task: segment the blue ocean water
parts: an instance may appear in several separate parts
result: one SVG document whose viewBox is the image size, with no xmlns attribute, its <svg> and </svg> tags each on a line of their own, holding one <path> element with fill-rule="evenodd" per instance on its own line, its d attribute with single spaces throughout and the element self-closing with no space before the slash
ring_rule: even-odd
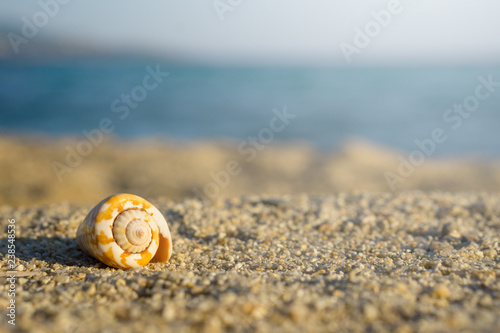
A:
<svg viewBox="0 0 500 333">
<path fill-rule="evenodd" d="M 125 138 L 160 137 L 188 140 L 231 138 L 237 141 L 256 134 L 270 123 L 274 108 L 281 110 L 286 106 L 288 112 L 297 116 L 286 129 L 276 135 L 276 139 L 284 141 L 309 141 L 321 149 L 333 149 L 349 138 L 354 137 L 409 151 L 415 149 L 415 140 L 429 138 L 433 129 L 442 127 L 448 137 L 447 141 L 439 145 L 436 154 L 443 156 L 464 154 L 500 156 L 500 85 L 484 100 L 480 100 L 476 111 L 463 113 L 458 127 L 458 113 L 448 113 L 448 121 L 443 118 L 446 111 L 475 93 L 481 76 L 500 83 L 500 67 L 366 68 L 232 68 L 182 67 L 159 63 L 159 69 L 170 74 L 154 89 L 147 92 L 147 96 L 133 107 L 122 101 L 122 95 L 130 95 L 134 87 L 143 85 L 144 78 L 148 73 L 146 67 L 156 68 L 155 61 L 104 59 L 66 59 L 56 62 L 0 62 L 0 131 L 4 133 L 40 133 L 52 136 L 82 136 L 82 131 L 97 128 L 102 118 L 109 118 L 115 127 L 112 135 Z M 121 112 L 114 112 L 118 106 L 127 106 L 129 115 L 120 120 Z M 116 99 L 115 109 L 111 106 Z M 136 96 L 141 92 L 139 87 Z"/>
</svg>

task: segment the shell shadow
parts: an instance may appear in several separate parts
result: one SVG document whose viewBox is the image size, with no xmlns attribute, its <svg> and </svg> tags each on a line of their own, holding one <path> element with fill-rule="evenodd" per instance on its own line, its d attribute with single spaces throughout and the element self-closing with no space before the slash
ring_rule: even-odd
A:
<svg viewBox="0 0 500 333">
<path fill-rule="evenodd" d="M 75 238 L 53 236 L 53 237 L 38 236 L 40 237 L 15 237 L 15 257 L 23 262 L 28 262 L 34 259 L 43 261 L 49 264 L 59 264 L 67 266 L 103 268 L 108 267 L 95 259 L 88 255 L 78 248 Z M 7 236 L 0 238 L 0 252 L 5 259 L 8 254 L 8 244 L 9 244 Z"/>
</svg>

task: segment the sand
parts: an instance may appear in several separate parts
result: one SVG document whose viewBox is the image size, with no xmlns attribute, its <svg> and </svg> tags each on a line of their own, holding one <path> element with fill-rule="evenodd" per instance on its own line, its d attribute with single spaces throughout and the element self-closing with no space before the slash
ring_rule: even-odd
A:
<svg viewBox="0 0 500 333">
<path fill-rule="evenodd" d="M 391 191 L 384 175 L 387 171 L 398 175 L 399 158 L 408 159 L 409 154 L 358 140 L 347 141 L 339 149 L 328 152 L 321 152 L 304 143 L 282 144 L 275 142 L 258 151 L 252 161 L 247 161 L 252 156 L 238 153 L 238 142 L 210 142 L 176 143 L 172 141 L 150 140 L 127 142 L 108 139 L 97 145 L 70 171 L 63 173 L 60 181 L 53 169 L 53 162 L 67 165 L 68 151 L 75 150 L 81 141 L 74 139 L 51 140 L 46 138 L 10 137 L 0 136 L 0 203 L 15 206 L 27 206 L 35 204 L 49 204 L 67 201 L 78 204 L 94 204 L 110 194 L 122 192 L 129 192 L 148 198 L 164 197 L 173 200 L 181 200 L 192 197 L 207 199 L 218 198 L 230 198 L 241 195 L 265 193 L 273 195 L 283 195 L 304 193 L 320 196 L 336 194 L 344 191 L 363 190 L 380 193 Z M 471 156 L 452 159 L 438 159 L 428 156 L 422 165 L 415 167 L 413 172 L 395 185 L 395 192 L 413 190 L 472 191 L 487 191 L 500 193 L 500 160 L 486 160 Z M 213 176 L 225 171 L 230 161 L 236 161 L 242 169 L 237 176 L 231 176 L 228 182 L 220 181 L 215 196 Z"/>
<path fill-rule="evenodd" d="M 186 199 L 182 201 L 149 198 L 169 220 L 174 242 L 174 255 L 168 263 L 151 263 L 144 268 L 125 271 L 109 268 L 79 250 L 74 239 L 77 227 L 92 205 L 56 202 L 52 204 L 23 207 L 1 206 L 0 225 L 2 232 L 0 269 L 3 273 L 7 268 L 6 234 L 8 219 L 16 219 L 16 244 L 19 275 L 16 286 L 16 327 L 7 324 L 8 282 L 0 285 L 1 330 L 39 332 L 152 332 L 160 331 L 193 332 L 362 332 L 366 331 L 381 332 L 494 332 L 500 327 L 500 194 L 476 192 L 406 191 L 397 194 L 353 192 L 314 197 L 306 195 L 237 196 L 209 201 Z"/>
<path fill-rule="evenodd" d="M 452 159 L 428 157 L 391 190 L 384 175 L 387 171 L 397 175 L 401 157 L 408 159 L 408 153 L 357 140 L 347 142 L 335 151 L 321 152 L 304 143 L 282 144 L 276 142 L 257 153 L 252 162 L 237 150 L 238 142 L 205 142 L 183 143 L 160 140 L 127 142 L 106 138 L 59 179 L 53 168 L 55 162 L 66 164 L 67 153 L 81 142 L 77 140 L 0 136 L 0 274 L 8 272 L 8 219 L 16 220 L 16 326 L 8 325 L 9 283 L 0 284 L 0 330 L 27 332 L 147 332 L 166 331 L 207 332 L 353 332 L 416 332 L 497 331 L 500 324 L 500 161 L 469 156 Z M 143 196 L 157 205 L 169 222 L 174 243 L 174 255 L 168 263 L 151 263 L 144 268 L 125 271 L 109 268 L 79 250 L 75 241 L 76 229 L 92 206 L 108 195 L 124 191 Z M 204 191 L 217 184 L 213 177 L 229 170 L 228 163 L 236 163 L 242 170 L 217 186 L 216 196 Z"/>
</svg>

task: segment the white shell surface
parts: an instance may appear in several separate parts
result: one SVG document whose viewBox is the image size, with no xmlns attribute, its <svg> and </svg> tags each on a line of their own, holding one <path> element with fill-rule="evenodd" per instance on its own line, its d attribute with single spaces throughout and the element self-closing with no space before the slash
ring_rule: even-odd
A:
<svg viewBox="0 0 500 333">
<path fill-rule="evenodd" d="M 109 197 L 103 200 L 89 212 L 84 221 L 79 227 L 77 233 L 77 241 L 80 247 L 86 252 L 110 266 L 125 269 L 144 266 L 153 258 L 158 261 L 165 261 L 169 259 L 172 252 L 172 247 L 171 238 L 167 223 L 159 210 L 143 198 L 129 194 L 118 194 Z M 113 226 L 116 219 L 121 213 L 130 210 L 136 210 L 141 211 L 142 220 L 147 223 L 151 230 L 151 241 L 147 247 L 141 253 L 133 253 L 126 251 L 121 247 L 118 244 L 113 233 Z M 161 242 L 164 246 L 158 251 Z M 142 228 L 145 226 L 141 222 Z"/>
<path fill-rule="evenodd" d="M 115 220 L 113 226 L 113 233 L 116 243 L 124 250 L 130 253 L 139 253 L 143 251 L 148 247 L 152 240 L 152 231 L 149 224 L 152 218 L 149 214 L 144 211 L 135 209 L 129 209 L 120 213 Z"/>
</svg>

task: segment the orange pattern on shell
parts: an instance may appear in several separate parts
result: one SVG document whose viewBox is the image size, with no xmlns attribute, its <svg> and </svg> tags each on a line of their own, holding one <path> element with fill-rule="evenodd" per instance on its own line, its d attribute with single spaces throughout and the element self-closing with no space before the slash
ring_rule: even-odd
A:
<svg viewBox="0 0 500 333">
<path fill-rule="evenodd" d="M 135 259 L 137 263 L 141 266 L 145 266 L 146 265 L 150 262 L 152 258 L 152 254 L 150 253 L 148 249 L 145 250 L 145 251 L 141 253 L 141 259 Z"/>
<path fill-rule="evenodd" d="M 142 205 L 142 209 L 147 209 L 151 207 L 151 204 L 134 195 L 128 194 L 120 194 L 111 197 L 107 199 L 105 203 L 110 205 L 108 209 L 99 212 L 96 217 L 95 220 L 96 223 L 100 223 L 104 220 L 112 220 L 114 211 L 117 208 L 119 212 L 123 211 L 126 204 L 130 202 L 136 207 Z"/>
<path fill-rule="evenodd" d="M 102 229 L 101 232 L 98 236 L 97 234 L 97 241 L 99 244 L 106 245 L 114 242 L 115 241 L 113 238 L 109 238 L 104 232 Z"/>
</svg>

